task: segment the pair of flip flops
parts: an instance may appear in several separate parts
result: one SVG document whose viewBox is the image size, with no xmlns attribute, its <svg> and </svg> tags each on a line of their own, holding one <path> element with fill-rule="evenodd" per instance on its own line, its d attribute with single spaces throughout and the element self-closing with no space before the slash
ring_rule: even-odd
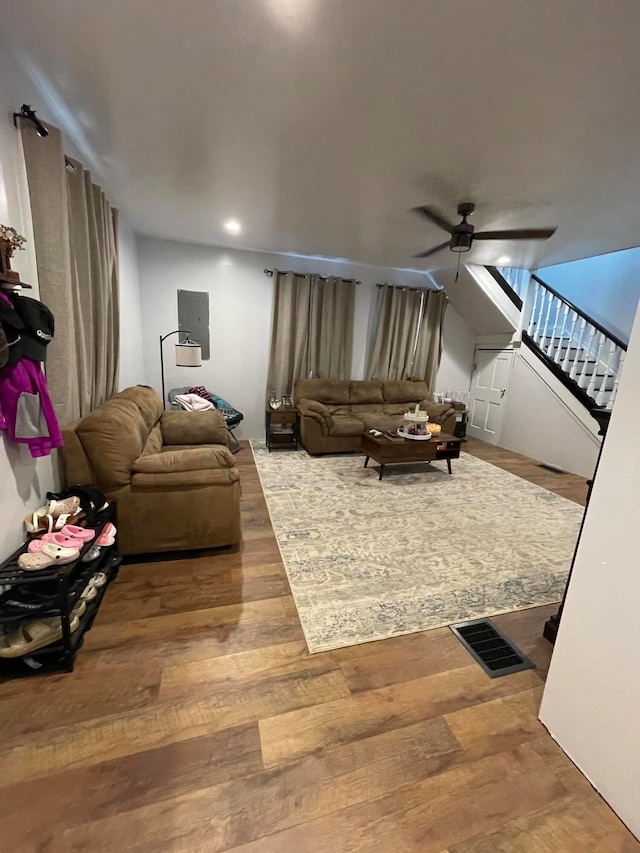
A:
<svg viewBox="0 0 640 853">
<path fill-rule="evenodd" d="M 51 617 L 49 618 L 35 619 L 21 624 L 8 633 L 0 637 L 0 657 L 13 658 L 32 653 L 37 650 L 62 639 L 63 634 L 61 617 Z M 72 611 L 70 615 L 70 629 L 72 633 L 78 629 L 81 617 L 86 609 L 85 601 L 80 601 Z"/>
<path fill-rule="evenodd" d="M 38 536 L 43 534 L 61 530 L 64 526 L 79 520 L 82 515 L 80 504 L 80 497 L 73 496 L 62 500 L 51 500 L 45 505 L 26 517 L 24 521 L 26 530 L 29 535 Z"/>
</svg>

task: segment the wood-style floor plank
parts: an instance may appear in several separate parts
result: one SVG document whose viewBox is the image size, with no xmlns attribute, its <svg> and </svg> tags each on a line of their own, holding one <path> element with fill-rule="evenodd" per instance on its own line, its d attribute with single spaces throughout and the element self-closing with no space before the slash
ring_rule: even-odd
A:
<svg viewBox="0 0 640 853">
<path fill-rule="evenodd" d="M 290 853 L 571 853 L 640 853 L 639 845 L 537 721 L 537 708 L 552 649 L 541 637 L 542 627 L 555 605 L 498 616 L 495 621 L 536 664 L 537 670 L 490 681 L 446 628 L 309 656 L 250 450 L 245 446 L 235 457 L 242 474 L 243 544 L 237 548 L 137 560 L 123 566 L 79 655 L 74 674 L 0 683 L 0 812 L 3 816 L 2 847 L 19 853 L 84 851 L 88 853 L 132 851 Z M 587 490 L 583 479 L 549 473 L 524 457 L 471 440 L 464 449 L 579 503 Z"/>
<path fill-rule="evenodd" d="M 422 720 L 430 719 L 501 696 L 536 687 L 542 683 L 533 671 L 521 672 L 507 678 L 490 680 L 476 664 L 364 693 L 310 707 L 303 713 L 292 711 L 260 720 L 260 729 L 265 767 L 274 767 L 316 751 L 370 736 Z"/>
</svg>

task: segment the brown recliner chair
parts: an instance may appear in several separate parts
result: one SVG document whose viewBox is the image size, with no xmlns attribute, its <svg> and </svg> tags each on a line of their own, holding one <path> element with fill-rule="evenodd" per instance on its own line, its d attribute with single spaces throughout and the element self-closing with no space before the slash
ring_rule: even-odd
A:
<svg viewBox="0 0 640 853">
<path fill-rule="evenodd" d="M 229 447 L 229 434 L 223 418 L 218 411 L 186 412 L 164 412 L 160 397 L 148 386 L 135 386 L 125 390 L 85 417 L 63 428 L 64 446 L 61 450 L 66 485 L 91 484 L 99 488 L 117 507 L 118 544 L 123 554 L 133 554 L 227 546 L 239 543 L 241 536 L 239 500 L 241 480 Z"/>
</svg>

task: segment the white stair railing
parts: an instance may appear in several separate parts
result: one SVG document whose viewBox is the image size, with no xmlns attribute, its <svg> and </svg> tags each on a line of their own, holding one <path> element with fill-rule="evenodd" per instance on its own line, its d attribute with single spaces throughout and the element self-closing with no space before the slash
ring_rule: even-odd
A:
<svg viewBox="0 0 640 853">
<path fill-rule="evenodd" d="M 527 280 L 527 289 L 519 294 L 524 302 L 521 329 L 542 353 L 547 361 L 560 370 L 592 401 L 594 407 L 600 407 L 611 410 L 615 399 L 626 348 L 625 344 L 536 276 L 532 274 L 531 281 Z M 503 268 L 497 269 L 504 275 Z"/>
</svg>

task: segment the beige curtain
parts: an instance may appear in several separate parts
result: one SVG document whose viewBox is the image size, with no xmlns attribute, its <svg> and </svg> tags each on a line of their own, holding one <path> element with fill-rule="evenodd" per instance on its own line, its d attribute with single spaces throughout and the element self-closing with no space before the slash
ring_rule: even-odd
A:
<svg viewBox="0 0 640 853">
<path fill-rule="evenodd" d="M 445 291 L 424 290 L 422 316 L 413 365 L 412 374 L 424 379 L 431 394 L 436 390 L 436 378 L 442 355 L 442 329 L 444 316 L 448 302 Z"/>
<path fill-rule="evenodd" d="M 434 389 L 442 352 L 442 324 L 447 302 L 445 291 L 406 288 L 385 284 L 381 289 L 375 338 L 368 363 L 367 376 L 372 379 L 387 380 L 401 380 L 410 376 L 424 379 L 430 391 Z"/>
<path fill-rule="evenodd" d="M 332 277 L 325 280 L 313 275 L 312 281 L 310 318 L 309 319 L 309 344 L 308 371 L 312 372 L 314 378 L 339 379 L 351 379 L 354 316 L 355 308 L 355 282 Z"/>
<path fill-rule="evenodd" d="M 416 343 L 416 338 L 421 318 L 422 291 L 385 284 L 380 290 L 378 305 L 378 318 L 375 338 L 369 359 L 367 374 L 370 379 L 389 380 L 403 379 L 412 374 Z"/>
<path fill-rule="evenodd" d="M 267 392 L 274 391 L 279 396 L 292 393 L 295 380 L 306 377 L 341 379 L 351 379 L 355 293 L 355 282 L 335 278 L 323 279 L 316 275 L 301 275 L 275 270 L 274 275 L 274 296 Z"/>
<path fill-rule="evenodd" d="M 48 125 L 49 137 L 40 138 L 29 122 L 21 122 L 22 139 L 29 189 L 41 299 L 53 312 L 56 325 L 54 338 L 48 348 L 46 369 L 49 391 L 59 419 L 63 424 L 86 414 L 110 397 L 117 389 L 119 338 L 117 216 L 99 186 L 92 183 L 90 173 L 84 170 L 81 163 L 64 158 L 60 130 Z"/>
</svg>

